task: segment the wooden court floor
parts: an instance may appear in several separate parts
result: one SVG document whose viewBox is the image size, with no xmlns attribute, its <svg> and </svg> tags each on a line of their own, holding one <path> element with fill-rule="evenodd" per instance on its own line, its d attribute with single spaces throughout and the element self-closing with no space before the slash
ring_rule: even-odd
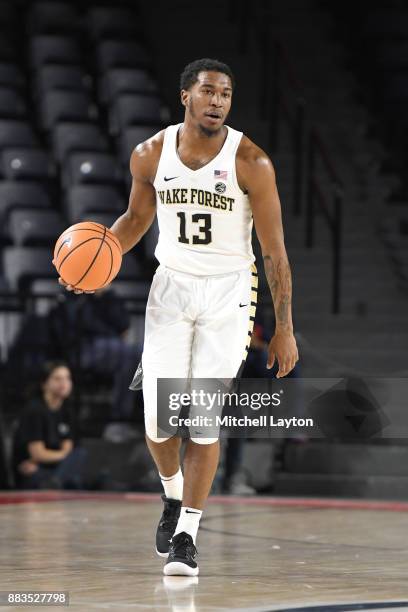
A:
<svg viewBox="0 0 408 612">
<path fill-rule="evenodd" d="M 77 611 L 106 610 L 167 610 L 177 612 L 248 610 L 254 611 L 289 610 L 408 610 L 408 503 L 286 498 L 252 498 L 212 497 L 204 513 L 198 538 L 200 573 L 198 578 L 166 577 L 162 575 L 163 561 L 154 552 L 154 534 L 161 507 L 159 496 L 150 494 L 80 493 L 42 491 L 37 493 L 0 492 L 0 527 L 1 591 L 70 591 L 70 609 Z M 35 607 L 4 607 L 0 610 L 27 610 Z M 39 609 L 60 610 L 65 608 L 50 606 Z"/>
</svg>

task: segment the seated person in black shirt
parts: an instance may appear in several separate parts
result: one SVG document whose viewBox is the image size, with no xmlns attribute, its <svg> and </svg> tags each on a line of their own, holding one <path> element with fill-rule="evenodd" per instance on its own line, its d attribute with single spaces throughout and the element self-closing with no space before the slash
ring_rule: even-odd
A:
<svg viewBox="0 0 408 612">
<path fill-rule="evenodd" d="M 82 488 L 81 473 L 85 457 L 85 449 L 74 446 L 74 423 L 72 410 L 68 399 L 72 390 L 71 372 L 63 361 L 45 363 L 40 383 L 40 394 L 30 400 L 23 411 L 14 439 L 14 463 L 17 485 L 23 489 L 52 488 Z"/>
</svg>

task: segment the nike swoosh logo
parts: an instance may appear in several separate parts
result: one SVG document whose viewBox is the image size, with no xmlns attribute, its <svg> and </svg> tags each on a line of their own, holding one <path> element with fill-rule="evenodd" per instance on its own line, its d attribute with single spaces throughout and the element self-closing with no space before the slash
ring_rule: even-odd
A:
<svg viewBox="0 0 408 612">
<path fill-rule="evenodd" d="M 167 181 L 165 182 L 178 178 L 177 176 L 171 177 L 166 177 L 165 175 L 164 180 L 165 181 Z"/>
<path fill-rule="evenodd" d="M 199 514 L 201 513 L 197 512 L 190 511 L 187 509 L 184 511 L 187 513 Z"/>
<path fill-rule="evenodd" d="M 249 304 L 241 304 L 240 302 L 239 306 L 240 308 L 243 307 L 247 306 Z"/>
</svg>

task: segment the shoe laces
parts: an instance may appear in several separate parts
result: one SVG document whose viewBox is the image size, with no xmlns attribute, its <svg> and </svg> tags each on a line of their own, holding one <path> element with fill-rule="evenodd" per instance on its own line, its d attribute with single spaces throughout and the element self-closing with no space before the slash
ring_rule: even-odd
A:
<svg viewBox="0 0 408 612">
<path fill-rule="evenodd" d="M 192 540 L 191 536 L 184 532 L 183 532 L 173 537 L 171 541 L 174 556 L 185 556 L 194 559 L 196 552 L 196 548 Z"/>
</svg>

